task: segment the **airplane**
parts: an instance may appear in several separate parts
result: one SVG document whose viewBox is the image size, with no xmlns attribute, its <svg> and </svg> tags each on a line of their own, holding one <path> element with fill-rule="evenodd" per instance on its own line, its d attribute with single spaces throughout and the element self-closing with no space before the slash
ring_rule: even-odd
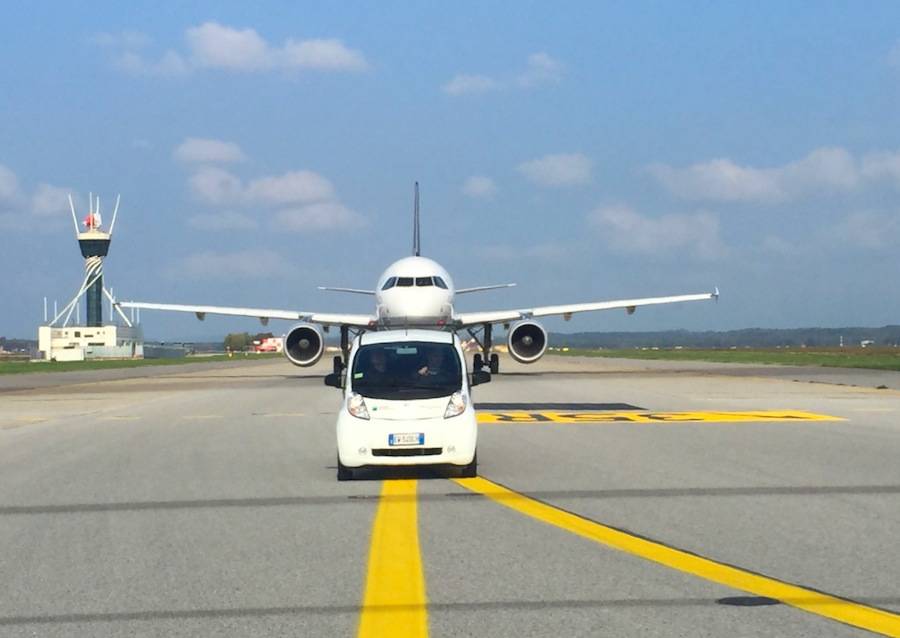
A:
<svg viewBox="0 0 900 638">
<path fill-rule="evenodd" d="M 255 317 L 265 326 L 270 319 L 300 321 L 285 333 L 283 352 L 293 365 L 304 367 L 315 365 L 323 356 L 325 341 L 323 334 L 333 327 L 339 328 L 342 357 L 335 357 L 334 370 L 339 373 L 347 359 L 352 337 L 365 331 L 411 327 L 456 331 L 466 330 L 482 350 L 473 356 L 473 370 L 480 370 L 487 366 L 493 374 L 499 373 L 499 356 L 493 352 L 493 327 L 501 323 L 507 330 L 507 345 L 510 356 L 519 363 L 534 363 L 545 354 L 548 343 L 547 332 L 536 318 L 561 315 L 567 321 L 576 313 L 624 308 L 630 316 L 640 306 L 718 299 L 720 292 L 658 297 L 603 301 L 495 311 L 455 312 L 454 305 L 455 296 L 515 286 L 509 283 L 457 289 L 448 271 L 435 261 L 421 255 L 419 212 L 419 189 L 416 181 L 414 201 L 413 254 L 390 264 L 379 277 L 374 289 L 363 289 L 319 286 L 319 290 L 374 296 L 375 308 L 372 314 L 323 313 L 292 310 L 154 303 L 131 301 L 115 302 L 119 307 L 194 313 L 200 321 L 208 314 Z"/>
</svg>

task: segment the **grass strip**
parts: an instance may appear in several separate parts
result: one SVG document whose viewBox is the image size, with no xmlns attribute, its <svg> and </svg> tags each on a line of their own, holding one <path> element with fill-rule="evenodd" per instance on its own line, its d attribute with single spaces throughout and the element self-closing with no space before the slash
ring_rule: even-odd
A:
<svg viewBox="0 0 900 638">
<path fill-rule="evenodd" d="M 809 348 L 800 350 L 740 349 L 735 350 L 699 349 L 683 349 L 679 350 L 667 349 L 654 350 L 618 349 L 571 349 L 567 351 L 553 350 L 552 354 L 564 356 L 584 356 L 637 359 L 684 361 L 702 361 L 728 363 L 759 364 L 770 364 L 890 370 L 900 371 L 900 351 L 896 349 L 818 349 Z"/>
</svg>

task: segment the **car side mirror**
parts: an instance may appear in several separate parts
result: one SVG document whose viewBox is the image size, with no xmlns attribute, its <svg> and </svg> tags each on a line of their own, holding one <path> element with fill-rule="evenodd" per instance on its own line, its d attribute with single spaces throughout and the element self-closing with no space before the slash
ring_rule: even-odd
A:
<svg viewBox="0 0 900 638">
<path fill-rule="evenodd" d="M 324 384 L 327 386 L 334 387 L 340 389 L 344 389 L 344 378 L 343 374 L 339 373 L 332 373 L 324 376 Z"/>
<path fill-rule="evenodd" d="M 479 385 L 485 383 L 489 383 L 491 380 L 491 373 L 483 370 L 478 370 L 470 374 L 470 386 L 474 386 Z"/>
</svg>

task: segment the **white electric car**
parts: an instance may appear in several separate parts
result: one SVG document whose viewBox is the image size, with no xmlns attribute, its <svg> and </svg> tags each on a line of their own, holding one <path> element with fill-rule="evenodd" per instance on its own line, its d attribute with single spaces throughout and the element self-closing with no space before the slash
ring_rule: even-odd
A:
<svg viewBox="0 0 900 638">
<path fill-rule="evenodd" d="M 477 424 L 470 391 L 471 386 L 490 381 L 490 374 L 480 370 L 467 375 L 463 350 L 456 334 L 448 331 L 411 329 L 367 332 L 357 337 L 352 344 L 346 369 L 326 376 L 324 384 L 344 389 L 343 401 L 337 418 L 338 480 L 351 480 L 356 469 L 377 466 L 443 465 L 456 466 L 463 476 L 475 476 L 477 465 Z"/>
</svg>

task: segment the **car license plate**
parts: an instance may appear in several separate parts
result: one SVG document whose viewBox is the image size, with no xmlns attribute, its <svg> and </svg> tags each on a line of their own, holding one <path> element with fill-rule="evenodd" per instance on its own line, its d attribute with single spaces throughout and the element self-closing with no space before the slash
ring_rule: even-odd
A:
<svg viewBox="0 0 900 638">
<path fill-rule="evenodd" d="M 388 442 L 390 446 L 417 445 L 423 445 L 425 441 L 425 437 L 424 433 L 399 433 L 395 434 L 389 434 L 389 438 Z"/>
</svg>

